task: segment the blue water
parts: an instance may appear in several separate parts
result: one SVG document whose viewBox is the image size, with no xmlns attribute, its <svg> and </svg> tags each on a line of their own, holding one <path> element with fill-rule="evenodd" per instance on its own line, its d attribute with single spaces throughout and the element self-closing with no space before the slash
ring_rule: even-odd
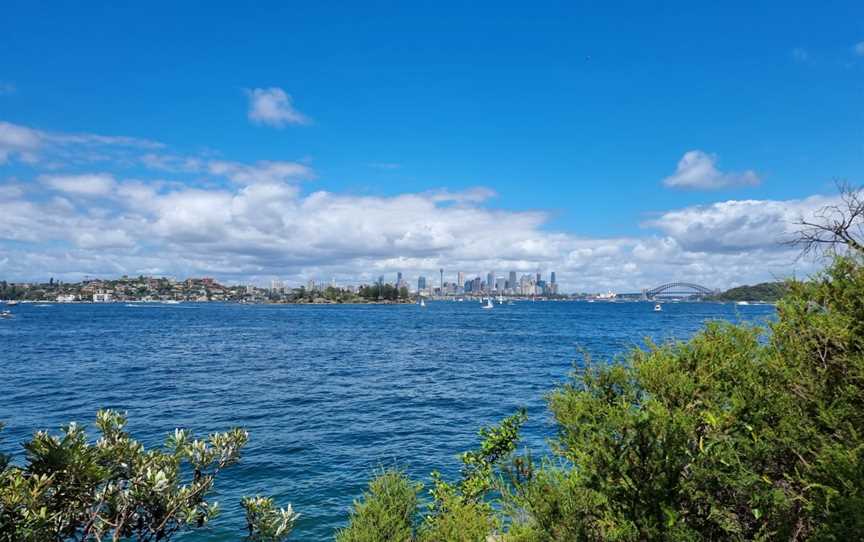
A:
<svg viewBox="0 0 864 542">
<path fill-rule="evenodd" d="M 476 430 L 526 406 L 530 419 L 524 431 L 523 444 L 541 452 L 553 431 L 543 396 L 565 380 L 584 349 L 596 359 L 609 359 L 643 343 L 645 336 L 658 340 L 689 338 L 709 319 L 761 322 L 775 314 L 771 306 L 740 306 L 705 303 L 667 303 L 660 314 L 648 303 L 523 302 L 482 311 L 478 302 L 432 302 L 425 310 L 415 306 L 253 306 L 210 304 L 154 305 L 20 305 L 13 320 L 0 320 L 0 419 L 8 424 L 0 450 L 20 453 L 20 444 L 37 429 L 56 428 L 69 421 L 92 422 L 98 407 L 128 410 L 132 435 L 150 445 L 159 444 L 174 427 L 188 427 L 200 435 L 240 425 L 252 433 L 241 464 L 226 471 L 216 484 L 223 513 L 206 534 L 187 536 L 184 540 L 237 540 L 244 527 L 238 501 L 241 495 L 261 493 L 275 496 L 280 504 L 292 503 L 302 515 L 293 540 L 330 540 L 334 529 L 344 522 L 349 507 L 377 468 L 396 465 L 425 481 L 433 468 L 455 477 L 459 452 L 476 446 Z"/>
</svg>

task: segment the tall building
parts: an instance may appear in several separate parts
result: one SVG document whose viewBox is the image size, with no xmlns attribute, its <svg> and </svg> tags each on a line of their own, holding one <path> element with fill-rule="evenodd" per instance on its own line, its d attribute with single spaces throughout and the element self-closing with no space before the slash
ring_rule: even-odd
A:
<svg viewBox="0 0 864 542">
<path fill-rule="evenodd" d="M 425 291 L 427 288 L 426 277 L 424 276 L 419 276 L 418 279 L 418 291 Z"/>
<path fill-rule="evenodd" d="M 397 273 L 397 285 L 402 283 L 402 272 L 400 271 L 398 272 Z"/>
<path fill-rule="evenodd" d="M 486 286 L 487 284 L 487 289 L 489 292 L 493 291 L 495 283 L 495 278 L 494 271 L 490 271 L 487 275 Z"/>
<path fill-rule="evenodd" d="M 553 270 L 550 275 L 550 283 L 552 284 L 556 284 L 556 274 Z"/>
<path fill-rule="evenodd" d="M 460 270 L 457 274 L 457 287 L 460 289 L 464 288 L 465 282 L 465 273 L 461 271 Z"/>
<path fill-rule="evenodd" d="M 508 288 L 509 288 L 514 291 L 518 289 L 517 277 L 515 271 L 510 271 L 509 273 Z"/>
<path fill-rule="evenodd" d="M 443 272 L 443 268 L 441 268 L 439 269 L 440 275 L 440 285 L 441 293 L 443 296 L 444 292 L 444 287 Z"/>
<path fill-rule="evenodd" d="M 502 294 L 505 289 L 505 286 L 506 280 L 502 277 L 498 277 L 495 281 L 495 287 L 498 292 Z"/>
<path fill-rule="evenodd" d="M 542 279 L 541 274 L 539 271 L 536 273 L 536 277 L 535 284 L 540 283 Z"/>
<path fill-rule="evenodd" d="M 535 281 L 535 276 L 530 275 L 525 275 L 521 276 L 519 284 L 520 293 L 523 295 L 534 295 L 538 293 L 537 284 Z"/>
</svg>

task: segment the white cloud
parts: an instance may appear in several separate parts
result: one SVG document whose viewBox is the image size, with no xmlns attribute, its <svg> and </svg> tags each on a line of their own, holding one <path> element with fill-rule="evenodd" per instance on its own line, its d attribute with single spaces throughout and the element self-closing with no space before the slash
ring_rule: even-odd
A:
<svg viewBox="0 0 864 542">
<path fill-rule="evenodd" d="M 163 143 L 151 140 L 140 138 L 124 136 L 110 136 L 88 133 L 72 133 L 68 134 L 50 133 L 45 133 L 44 136 L 48 141 L 61 144 L 71 144 L 97 146 L 110 146 L 129 147 L 141 149 L 160 149 L 166 147 Z"/>
<path fill-rule="evenodd" d="M 41 132 L 27 127 L 0 121 L 0 165 L 8 162 L 11 157 L 16 156 L 24 161 L 31 162 L 35 160 L 37 152 L 43 143 L 43 137 Z"/>
<path fill-rule="evenodd" d="M 113 176 L 106 174 L 82 174 L 78 175 L 43 175 L 39 177 L 40 182 L 53 189 L 62 192 L 72 195 L 96 197 L 94 196 L 107 196 L 112 193 L 116 184 Z"/>
<path fill-rule="evenodd" d="M 494 190 L 484 187 L 475 187 L 466 190 L 455 192 L 447 190 L 442 190 L 429 192 L 428 195 L 434 202 L 439 203 L 449 202 L 456 203 L 480 203 L 498 195 Z"/>
<path fill-rule="evenodd" d="M 149 169 L 173 172 L 200 172 L 204 167 L 205 160 L 197 157 L 186 157 L 168 154 L 146 153 L 140 157 L 141 163 Z"/>
<path fill-rule="evenodd" d="M 226 177 L 238 184 L 251 184 L 257 182 L 269 183 L 308 178 L 313 176 L 312 170 L 308 166 L 296 162 L 280 161 L 259 161 L 252 165 L 235 162 L 213 160 L 206 165 L 209 173 Z"/>
<path fill-rule="evenodd" d="M 693 150 L 685 153 L 678 163 L 675 173 L 663 180 L 663 184 L 668 187 L 677 188 L 704 189 L 717 189 L 732 186 L 752 186 L 760 184 L 760 180 L 757 174 L 751 170 L 738 173 L 734 172 L 726 173 L 719 171 L 716 166 L 717 159 L 715 155 L 706 153 L 700 150 Z"/>
<path fill-rule="evenodd" d="M 675 240 L 684 250 L 696 252 L 715 252 L 724 253 L 757 249 L 778 250 L 784 242 L 789 241 L 796 228 L 795 222 L 801 217 L 812 217 L 814 212 L 837 200 L 820 196 L 814 196 L 803 200 L 732 200 L 704 206 L 690 207 L 665 213 L 658 219 L 648 222 L 648 226 L 656 227 Z"/>
<path fill-rule="evenodd" d="M 67 165 L 74 163 L 111 160 L 124 158 L 125 151 L 145 149 L 158 149 L 164 147 L 164 144 L 150 140 L 124 136 L 107 136 L 89 133 L 53 133 L 7 122 L 0 121 L 0 164 L 6 163 L 13 157 L 31 165 L 39 162 L 44 154 L 60 159 Z"/>
<path fill-rule="evenodd" d="M 854 45 L 853 50 L 856 55 L 860 56 L 864 56 L 864 41 L 863 41 Z"/>
<path fill-rule="evenodd" d="M 797 251 L 778 244 L 789 233 L 792 220 L 833 200 L 821 197 L 784 201 L 733 200 L 705 206 L 669 210 L 645 225 L 653 230 L 637 237 L 591 238 L 549 230 L 545 213 L 502 210 L 489 206 L 494 191 L 481 187 L 461 191 L 439 190 L 386 197 L 357 196 L 321 191 L 303 194 L 300 180 L 315 176 L 310 166 L 300 162 L 280 161 L 238 162 L 213 158 L 213 153 L 187 156 L 162 151 L 161 143 L 141 139 L 90 134 L 57 134 L 0 121 L 0 161 L 27 160 L 45 169 L 50 161 L 75 172 L 97 160 L 179 174 L 194 174 L 193 185 L 170 180 L 128 180 L 106 173 L 44 174 L 28 185 L 10 177 L 0 181 L 0 276 L 8 280 L 37 278 L 47 271 L 67 281 L 87 274 L 113 276 L 124 274 L 212 275 L 222 279 L 266 282 L 275 276 L 299 283 L 308 278 L 335 278 L 354 283 L 401 271 L 407 276 L 434 275 L 441 266 L 449 273 L 484 274 L 489 271 L 527 273 L 554 270 L 568 291 L 634 291 L 669 281 L 685 279 L 715 288 L 791 275 Z M 729 173 L 718 171 L 715 156 L 693 150 L 682 157 L 675 174 L 664 181 L 670 187 L 708 188 L 758 183 L 755 172 Z"/>
<path fill-rule="evenodd" d="M 291 96 L 279 87 L 257 88 L 247 91 L 249 102 L 248 118 L 254 123 L 282 127 L 288 124 L 309 124 L 309 119 L 294 108 Z"/>
<path fill-rule="evenodd" d="M 497 210 L 483 206 L 491 191 L 481 188 L 460 192 L 408 193 L 390 197 L 354 196 L 321 191 L 302 195 L 295 182 L 266 179 L 220 188 L 192 188 L 160 182 L 116 181 L 108 175 L 46 177 L 43 181 L 73 199 L 34 197 L 33 192 L 10 190 L 8 199 L 0 199 L 0 245 L 11 256 L 0 270 L 4 278 L 32 278 L 33 271 L 50 269 L 56 276 L 71 279 L 87 274 L 161 273 L 177 276 L 212 275 L 222 279 L 266 282 L 274 275 L 299 284 L 309 277 L 354 283 L 401 271 L 408 277 L 435 274 L 440 266 L 450 275 L 461 269 L 470 275 L 515 270 L 519 274 L 554 270 L 568 291 L 636 291 L 672 280 L 689 280 L 715 288 L 791 275 L 797 251 L 778 244 L 798 214 L 807 214 L 833 200 L 821 197 L 786 201 L 729 201 L 707 206 L 670 210 L 647 225 L 657 231 L 640 237 L 590 238 L 546 230 L 546 213 Z M 17 240 L 17 245 L 2 246 L 3 239 Z"/>
</svg>

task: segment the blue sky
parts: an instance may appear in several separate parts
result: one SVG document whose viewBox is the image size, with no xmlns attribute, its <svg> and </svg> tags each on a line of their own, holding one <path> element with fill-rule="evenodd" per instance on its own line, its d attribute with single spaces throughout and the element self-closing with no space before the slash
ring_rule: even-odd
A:
<svg viewBox="0 0 864 542">
<path fill-rule="evenodd" d="M 64 197 L 74 211 L 73 226 L 97 215 L 129 220 L 131 197 L 63 191 L 48 176 L 110 175 L 119 188 L 132 180 L 154 186 L 159 198 L 190 188 L 238 193 L 263 181 L 238 180 L 192 168 L 155 169 L 136 159 L 148 153 L 247 164 L 276 160 L 308 167 L 306 174 L 278 178 L 296 190 L 295 202 L 321 191 L 361 207 L 370 201 L 388 205 L 406 194 L 461 193 L 483 186 L 495 196 L 433 202 L 430 231 L 453 228 L 424 248 L 415 235 L 408 251 L 395 232 L 373 231 L 375 249 L 340 252 L 314 235 L 320 228 L 308 225 L 309 244 L 328 255 L 318 262 L 312 253 L 286 259 L 252 249 L 233 266 L 214 245 L 180 268 L 156 264 L 158 254 L 187 249 L 178 238 L 196 238 L 198 223 L 97 248 L 99 261 L 76 268 L 68 263 L 89 249 L 79 238 L 21 233 L 40 227 L 23 219 L 0 234 L 0 251 L 40 263 L 23 268 L 7 261 L 5 271 L 10 276 L 51 273 L 70 277 L 126 270 L 208 273 L 236 280 L 332 274 L 346 280 L 364 278 L 359 266 L 419 273 L 426 265 L 456 264 L 478 273 L 489 266 L 558 268 L 573 288 L 620 288 L 675 274 L 692 274 L 702 252 L 702 278 L 711 279 L 732 255 L 745 263 L 755 249 L 769 251 L 787 211 L 812 196 L 831 196 L 833 178 L 861 183 L 864 164 L 864 4 L 856 2 L 790 3 L 538 3 L 263 3 L 229 8 L 206 2 L 148 3 L 146 8 L 116 3 L 7 2 L 0 28 L 0 121 L 46 134 L 84 134 L 133 137 L 162 144 L 117 155 L 115 142 L 105 144 L 110 159 L 79 161 L 77 143 L 63 143 L 64 153 L 42 143 L 30 155 L 13 145 L 0 165 L 0 186 L 23 202 L 46 204 Z M 468 220 L 464 225 L 506 228 L 526 213 L 542 213 L 523 237 L 545 244 L 541 251 L 471 257 L 448 213 L 454 205 L 485 214 L 489 222 Z M 578 257 L 578 240 L 623 248 L 617 267 L 632 260 L 637 243 L 674 241 L 688 256 L 680 269 L 647 261 L 626 277 L 589 267 L 601 256 Z M 685 237 L 718 238 L 745 220 L 754 232 L 772 220 L 771 238 L 758 247 L 731 244 L 714 250 Z M 706 232 L 727 218 L 720 204 L 752 200 L 774 202 L 780 214 L 769 219 L 739 209 L 722 232 Z M 744 266 L 717 281 L 726 284 L 778 274 L 799 265 L 784 252 L 768 271 Z M 255 89 L 289 95 L 270 119 L 253 119 Z M 667 180 L 690 151 L 698 151 L 676 183 Z M 165 226 L 164 206 L 136 220 Z M 290 107 L 303 121 L 279 121 L 279 108 Z M 345 228 L 357 230 L 357 221 L 344 217 Z M 687 215 L 688 225 L 668 222 Z"/>
</svg>

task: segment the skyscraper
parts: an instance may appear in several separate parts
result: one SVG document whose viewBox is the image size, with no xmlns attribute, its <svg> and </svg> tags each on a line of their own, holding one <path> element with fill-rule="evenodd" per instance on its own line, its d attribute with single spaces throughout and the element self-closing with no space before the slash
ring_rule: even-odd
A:
<svg viewBox="0 0 864 542">
<path fill-rule="evenodd" d="M 402 280 L 402 272 L 400 271 L 398 272 L 397 273 L 397 280 L 396 284 L 398 285 L 401 284 Z"/>
<path fill-rule="evenodd" d="M 517 279 L 516 272 L 514 271 L 510 271 L 509 274 L 508 286 L 510 289 L 515 291 L 517 288 Z"/>
<path fill-rule="evenodd" d="M 460 270 L 457 274 L 457 285 L 460 289 L 464 288 L 465 278 L 465 273 L 461 271 Z"/>
<path fill-rule="evenodd" d="M 443 272 L 443 268 L 441 268 L 439 269 L 440 275 L 440 281 L 441 295 L 444 295 L 444 289 Z"/>
<path fill-rule="evenodd" d="M 419 276 L 418 279 L 418 291 L 425 291 L 427 287 L 426 281 L 426 277 L 424 276 Z"/>
<path fill-rule="evenodd" d="M 535 284 L 540 283 L 542 280 L 541 274 L 539 271 L 536 273 L 536 277 Z"/>
<path fill-rule="evenodd" d="M 555 284 L 556 282 L 556 274 L 553 270 L 550 275 L 550 282 L 551 284 Z"/>
<path fill-rule="evenodd" d="M 493 291 L 495 284 L 495 278 L 494 271 L 490 271 L 487 275 L 486 286 L 487 284 L 487 289 L 489 292 Z"/>
</svg>

